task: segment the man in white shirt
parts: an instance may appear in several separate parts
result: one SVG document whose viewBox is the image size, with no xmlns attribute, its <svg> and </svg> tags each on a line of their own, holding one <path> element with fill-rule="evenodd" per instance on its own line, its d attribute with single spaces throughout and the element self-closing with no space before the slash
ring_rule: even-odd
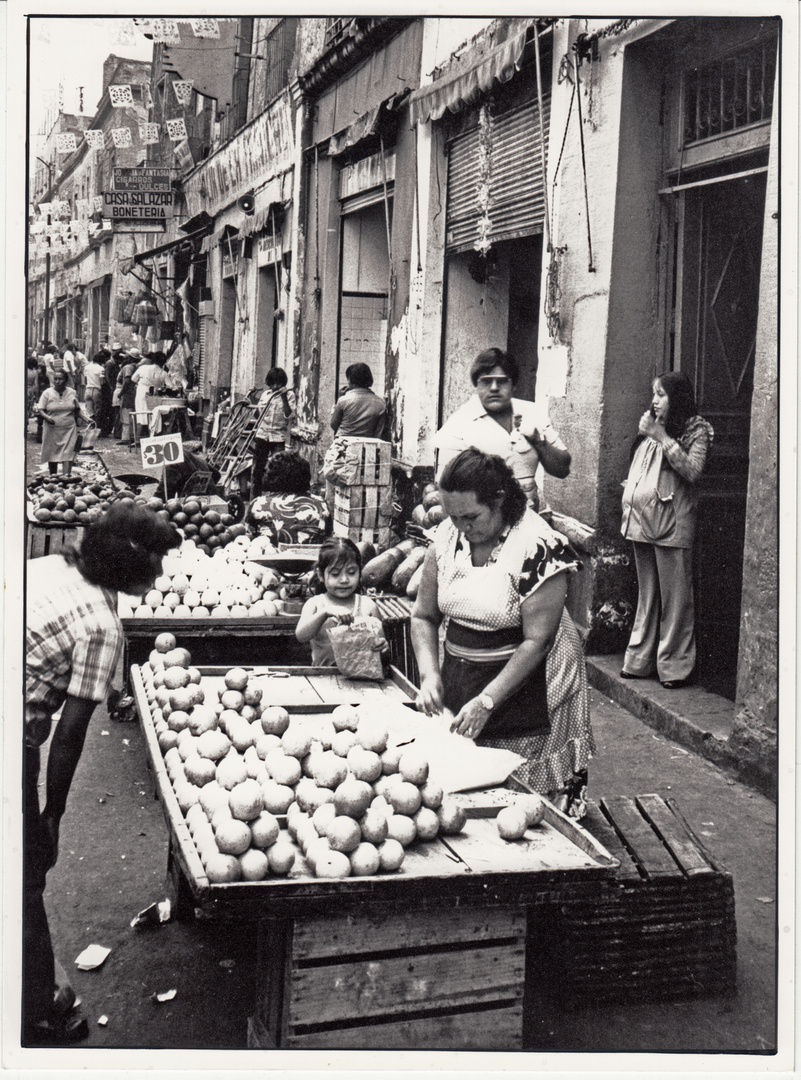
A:
<svg viewBox="0 0 801 1080">
<path fill-rule="evenodd" d="M 84 365 L 84 376 L 86 381 L 85 396 L 85 404 L 88 415 L 96 421 L 101 407 L 102 388 L 105 378 L 105 369 L 95 356 Z"/>
</svg>

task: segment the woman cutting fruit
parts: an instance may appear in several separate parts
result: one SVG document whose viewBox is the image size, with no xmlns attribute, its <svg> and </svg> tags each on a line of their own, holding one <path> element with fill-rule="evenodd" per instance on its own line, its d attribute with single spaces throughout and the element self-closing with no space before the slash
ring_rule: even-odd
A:
<svg viewBox="0 0 801 1080">
<path fill-rule="evenodd" d="M 425 559 L 422 578 L 411 621 L 411 634 L 421 677 L 419 703 L 428 716 L 448 710 L 454 715 L 450 728 L 482 745 L 508 749 L 525 756 L 525 762 L 511 775 L 524 787 L 547 795 L 555 805 L 577 819 L 584 815 L 587 763 L 596 749 L 590 724 L 584 658 L 578 633 L 565 610 L 566 576 L 580 567 L 566 542 L 526 506 L 526 496 L 501 458 L 468 448 L 445 466 L 439 481 L 443 509 L 449 517 L 439 525 Z M 440 668 L 438 630 L 443 617 L 448 617 L 443 663 Z"/>
</svg>

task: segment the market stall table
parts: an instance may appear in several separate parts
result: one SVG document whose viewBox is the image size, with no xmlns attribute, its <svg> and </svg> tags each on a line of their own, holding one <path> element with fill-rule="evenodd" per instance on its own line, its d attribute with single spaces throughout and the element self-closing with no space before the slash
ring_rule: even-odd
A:
<svg viewBox="0 0 801 1080">
<path fill-rule="evenodd" d="M 617 865 L 599 843 L 550 806 L 543 822 L 514 844 L 500 839 L 495 823 L 483 814 L 469 819 L 462 833 L 411 846 L 398 872 L 333 880 L 315 878 L 306 859 L 299 854 L 288 877 L 210 884 L 175 795 L 158 742 L 140 668 L 132 668 L 132 684 L 170 834 L 170 861 L 183 905 L 215 917 L 258 920 L 257 999 L 248 1025 L 250 1047 L 520 1049 L 523 1044 L 524 997 L 539 994 L 533 982 L 526 989 L 526 948 L 538 908 L 564 894 L 589 894 Z M 325 669 L 272 669 L 265 675 L 272 689 L 265 699 L 312 725 L 339 704 L 374 703 L 379 713 L 411 709 L 414 687 L 398 672 L 382 684 L 346 679 Z M 201 684 L 211 695 L 223 685 L 224 668 L 201 669 Z"/>
</svg>

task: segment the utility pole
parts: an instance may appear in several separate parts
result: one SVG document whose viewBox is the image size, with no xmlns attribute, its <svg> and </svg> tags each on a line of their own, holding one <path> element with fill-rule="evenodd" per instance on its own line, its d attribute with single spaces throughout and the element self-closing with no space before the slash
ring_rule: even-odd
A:
<svg viewBox="0 0 801 1080">
<path fill-rule="evenodd" d="M 49 341 L 50 309 L 50 289 L 51 255 L 50 247 L 51 243 L 49 228 L 47 234 L 47 249 L 45 257 L 45 297 L 44 320 L 44 332 L 43 336 L 45 344 Z M 48 194 L 52 195 L 51 191 L 52 185 L 52 164 L 37 156 L 36 160 L 40 161 L 48 169 Z M 50 213 L 47 214 L 47 226 L 51 225 L 52 217 Z"/>
</svg>

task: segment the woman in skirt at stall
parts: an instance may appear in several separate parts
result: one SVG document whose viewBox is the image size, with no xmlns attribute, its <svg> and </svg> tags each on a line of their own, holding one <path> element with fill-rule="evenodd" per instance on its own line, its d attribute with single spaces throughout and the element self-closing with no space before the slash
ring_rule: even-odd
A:
<svg viewBox="0 0 801 1080">
<path fill-rule="evenodd" d="M 549 797 L 555 805 L 577 819 L 584 816 L 588 761 L 596 749 L 590 724 L 584 656 L 578 634 L 564 607 L 567 574 L 581 568 L 567 542 L 526 505 L 526 497 L 502 458 L 468 448 L 447 464 L 439 480 L 442 505 L 448 518 L 439 525 L 425 559 L 421 583 L 411 619 L 411 635 L 421 676 L 419 703 L 426 715 L 439 714 L 446 708 L 453 714 L 452 729 L 482 745 L 513 750 L 527 759 L 510 778 Z M 442 667 L 439 658 L 439 626 L 444 616 L 448 618 Z"/>
</svg>

